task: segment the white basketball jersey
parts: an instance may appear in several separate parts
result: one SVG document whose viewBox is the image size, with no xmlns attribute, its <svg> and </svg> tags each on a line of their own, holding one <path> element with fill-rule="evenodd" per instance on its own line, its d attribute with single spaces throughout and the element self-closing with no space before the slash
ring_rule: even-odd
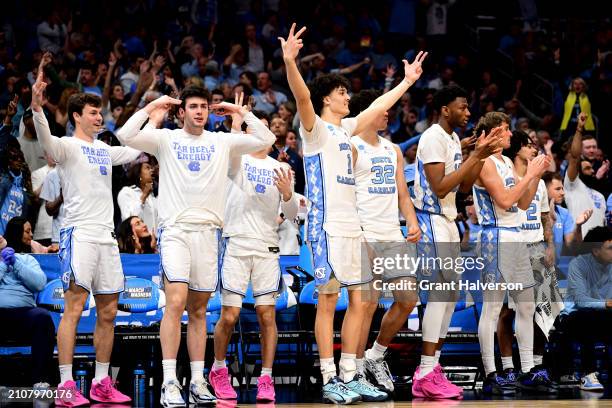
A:
<svg viewBox="0 0 612 408">
<path fill-rule="evenodd" d="M 540 179 L 538 185 L 536 194 L 529 207 L 526 211 L 519 209 L 519 213 L 521 217 L 521 236 L 523 237 L 523 241 L 528 243 L 541 242 L 544 240 L 544 232 L 542 222 L 542 213 L 549 212 L 549 204 L 547 190 L 544 181 Z"/>
<path fill-rule="evenodd" d="M 458 137 L 454 131 L 452 135 L 447 134 L 440 125 L 434 124 L 423 133 L 420 139 L 416 156 L 416 161 L 415 178 L 412 193 L 413 202 L 416 209 L 430 213 L 443 215 L 452 220 L 456 219 L 457 213 L 455 199 L 457 188 L 450 192 L 443 198 L 439 198 L 432 190 L 425 174 L 424 165 L 431 163 L 445 163 L 445 176 L 455 171 L 460 167 L 462 160 L 462 156 L 461 145 Z"/>
<path fill-rule="evenodd" d="M 309 204 L 306 225 L 307 241 L 318 241 L 324 231 L 333 236 L 352 237 L 361 237 L 361 230 L 356 207 L 355 182 L 353 171 L 353 162 L 350 138 L 355 128 L 357 123 L 355 118 L 343 119 L 340 127 L 324 121 L 317 115 L 312 131 L 307 132 L 301 124 L 300 132 L 304 141 L 304 162 L 306 182 L 306 194 Z"/>
<path fill-rule="evenodd" d="M 277 257 L 279 253 L 279 240 L 277 219 L 279 215 L 279 209 L 282 199 L 280 192 L 274 183 L 275 174 L 274 170 L 282 168 L 290 170 L 289 164 L 281 163 L 269 156 L 263 159 L 255 158 L 249 155 L 243 155 L 239 161 L 240 166 L 230 172 L 230 182 L 225 209 L 223 236 L 232 238 L 229 243 L 230 246 L 236 246 L 231 253 L 236 256 L 246 256 L 255 255 L 265 257 Z M 292 203 L 293 210 L 291 214 L 286 214 L 289 219 L 294 218 L 297 213 L 297 200 L 293 197 L 287 204 Z"/>
<path fill-rule="evenodd" d="M 400 229 L 398 205 L 398 192 L 396 183 L 397 155 L 393 144 L 385 138 L 378 137 L 378 144 L 374 146 L 366 142 L 358 136 L 354 136 L 351 140 L 358 152 L 355 170 L 357 209 L 364 235 L 367 240 L 404 240 Z"/>
<path fill-rule="evenodd" d="M 480 225 L 484 227 L 519 227 L 521 223 L 518 206 L 514 203 L 511 208 L 502 208 L 495 202 L 489 192 L 484 187 L 474 184 L 473 189 L 474 203 Z M 512 162 L 507 156 L 502 156 L 503 161 L 491 155 L 487 160 L 492 160 L 495 165 L 497 172 L 507 190 L 516 184 Z"/>
</svg>

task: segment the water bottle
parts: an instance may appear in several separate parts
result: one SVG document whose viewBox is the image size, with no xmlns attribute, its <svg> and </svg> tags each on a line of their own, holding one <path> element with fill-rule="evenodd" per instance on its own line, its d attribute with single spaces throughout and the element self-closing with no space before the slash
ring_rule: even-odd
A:
<svg viewBox="0 0 612 408">
<path fill-rule="evenodd" d="M 572 368 L 574 373 L 582 373 L 582 367 L 581 344 L 577 342 L 573 342 L 575 343 L 572 343 L 572 352 L 573 356 L 572 363 Z"/>
<path fill-rule="evenodd" d="M 141 364 L 138 364 L 134 370 L 133 374 L 134 374 L 133 400 L 133 405 L 137 407 L 144 407 L 146 403 L 146 376 L 145 371 Z"/>
<path fill-rule="evenodd" d="M 599 374 L 599 377 L 603 383 L 603 381 L 607 381 L 608 373 L 606 361 L 607 356 L 606 343 L 594 343 L 594 353 L 596 370 Z"/>
<path fill-rule="evenodd" d="M 80 365 L 78 369 L 75 372 L 75 380 L 77 388 L 82 395 L 86 397 L 89 395 L 88 388 L 87 376 L 87 372 L 84 366 Z"/>
</svg>

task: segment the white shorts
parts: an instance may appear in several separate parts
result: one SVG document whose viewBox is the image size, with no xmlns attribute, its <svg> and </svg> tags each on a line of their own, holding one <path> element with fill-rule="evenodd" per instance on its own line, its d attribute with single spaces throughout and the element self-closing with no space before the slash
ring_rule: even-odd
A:
<svg viewBox="0 0 612 408">
<path fill-rule="evenodd" d="M 482 278 L 485 283 L 499 283 L 503 282 L 508 283 L 522 284 L 523 289 L 529 288 L 534 286 L 535 282 L 529 255 L 529 251 L 525 242 L 522 241 L 520 232 L 518 228 L 486 227 L 481 232 L 479 245 L 477 251 L 484 261 L 483 277 Z"/>
<path fill-rule="evenodd" d="M 417 270 L 411 260 L 417 259 L 416 244 L 408 243 L 402 236 L 402 240 L 385 241 L 368 239 L 363 245 L 362 249 L 366 249 L 369 257 L 362 260 L 362 269 L 371 271 L 374 278 L 389 281 L 403 277 L 417 278 Z M 397 256 L 401 259 L 397 262 Z"/>
<path fill-rule="evenodd" d="M 418 256 L 425 260 L 420 269 L 420 279 L 432 280 L 432 275 L 436 275 L 437 281 L 452 282 L 456 282 L 461 279 L 461 274 L 452 269 L 446 269 L 438 270 L 435 260 L 452 258 L 454 260 L 461 257 L 459 232 L 455 222 L 450 220 L 442 215 L 420 211 L 416 211 L 417 219 L 422 232 L 422 235 L 417 247 Z"/>
<path fill-rule="evenodd" d="M 260 304 L 275 304 L 276 293 L 280 290 L 281 284 L 281 272 L 278 257 L 246 256 L 236 256 L 226 250 L 231 238 L 224 238 L 222 247 L 220 272 L 221 278 L 221 285 L 223 292 L 222 304 L 225 306 L 231 306 L 240 307 L 249 285 L 251 283 L 254 297 L 256 301 L 256 306 Z M 229 304 L 229 299 L 233 299 L 232 304 Z M 231 292 L 236 296 L 230 296 Z M 240 299 L 239 303 L 236 301 Z"/>
<path fill-rule="evenodd" d="M 164 277 L 170 282 L 182 282 L 188 284 L 189 289 L 204 292 L 213 292 L 217 289 L 218 281 L 218 260 L 220 236 L 220 230 L 213 226 L 202 226 L 202 229 L 196 231 L 186 230 L 173 226 L 158 230 L 158 247 L 160 255 L 160 266 L 161 284 L 163 285 Z"/>
<path fill-rule="evenodd" d="M 125 280 L 117 243 L 97 243 L 85 241 L 79 231 L 78 227 L 68 227 L 60 230 L 60 244 L 59 255 L 64 291 L 68 290 L 71 281 L 94 295 L 119 293 L 125 291 Z"/>
<path fill-rule="evenodd" d="M 371 281 L 372 277 L 369 271 L 362 271 L 361 264 L 361 251 L 362 237 L 353 237 L 331 236 L 326 233 L 320 235 L 320 240 L 309 243 L 312 255 L 313 263 L 313 270 L 315 279 L 319 293 L 337 293 L 342 286 L 349 286 L 360 285 Z"/>
</svg>

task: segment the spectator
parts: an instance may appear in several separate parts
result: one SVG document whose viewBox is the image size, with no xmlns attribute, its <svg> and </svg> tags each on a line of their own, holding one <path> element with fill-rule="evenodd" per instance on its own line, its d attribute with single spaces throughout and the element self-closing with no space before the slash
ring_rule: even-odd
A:
<svg viewBox="0 0 612 408">
<path fill-rule="evenodd" d="M 30 172 L 28 166 L 16 140 L 9 138 L 8 145 L 0 156 L 0 234 L 4 234 L 6 226 L 10 219 L 16 216 L 24 216 L 30 218 L 34 218 L 33 207 L 34 196 L 32 190 L 32 186 Z"/>
<path fill-rule="evenodd" d="M 52 221 L 52 216 L 48 215 L 44 208 L 45 200 L 39 200 L 38 206 L 38 216 L 34 233 L 34 239 L 38 242 L 45 246 L 51 245 Z M 32 173 L 32 185 L 34 197 L 39 198 L 42 188 L 43 183 L 47 175 L 56 165 L 54 161 L 45 153 L 45 158 L 47 162 L 47 165 L 37 170 Z"/>
<path fill-rule="evenodd" d="M 287 133 L 286 142 L 285 142 L 287 147 L 292 150 L 298 153 L 301 157 L 303 156 L 302 149 L 300 145 L 298 137 L 296 132 L 290 129 Z"/>
<path fill-rule="evenodd" d="M 81 85 L 83 92 L 93 94 L 102 97 L 102 91 L 97 85 L 96 77 L 94 73 L 95 72 L 94 67 L 89 65 L 84 65 L 81 69 L 79 73 L 79 82 Z"/>
<path fill-rule="evenodd" d="M 117 197 L 117 201 L 121 212 L 121 220 L 124 221 L 129 217 L 136 216 L 143 220 L 146 226 L 153 231 L 157 231 L 157 202 L 156 197 L 152 194 L 153 190 L 152 166 L 146 162 L 138 162 L 131 166 L 127 172 L 127 185 L 121 189 Z"/>
<path fill-rule="evenodd" d="M 594 343 L 600 341 L 609 344 L 612 340 L 609 329 L 612 325 L 612 234 L 611 230 L 605 227 L 597 227 L 588 232 L 584 239 L 588 252 L 573 259 L 569 265 L 568 288 L 568 303 L 565 313 L 560 317 L 559 328 L 565 333 L 564 340 L 568 343 L 577 342 L 582 344 L 581 349 L 587 352 L 582 356 L 582 370 L 586 373 L 591 373 L 595 371 L 595 365 L 592 352 Z M 599 383 L 595 374 L 588 374 L 589 381 Z"/>
<path fill-rule="evenodd" d="M 571 144 L 569 161 L 567 170 L 564 181 L 564 187 L 566 194 L 566 201 L 568 209 L 573 218 L 577 219 L 585 209 L 593 209 L 593 214 L 584 225 L 583 233 L 587 233 L 590 229 L 604 225 L 606 208 L 605 199 L 601 193 L 593 188 L 596 183 L 595 173 L 590 162 L 581 159 L 582 145 L 582 134 L 586 121 L 586 115 L 580 114 L 575 134 Z"/>
<path fill-rule="evenodd" d="M 55 345 L 55 329 L 53 321 L 48 311 L 36 306 L 36 294 L 44 288 L 46 281 L 46 277 L 40 266 L 34 257 L 26 254 L 19 254 L 8 244 L 6 239 L 0 236 L 0 324 L 4 329 L 0 334 L 1 341 L 12 340 L 31 345 L 32 362 L 31 381 L 34 389 L 47 389 L 51 380 L 53 353 Z"/>
<path fill-rule="evenodd" d="M 61 189 L 60 177 L 57 168 L 53 168 L 47 175 L 43 183 L 40 194 L 40 198 L 45 201 L 45 210 L 48 215 L 52 217 L 51 236 L 51 241 L 53 245 L 59 245 L 59 238 L 65 214 L 63 202 L 63 197 Z"/>
<path fill-rule="evenodd" d="M 583 242 L 582 226 L 591 216 L 594 210 L 588 209 L 582 212 L 579 217 L 575 221 L 567 209 L 561 206 L 565 198 L 565 194 L 562 177 L 558 173 L 550 172 L 546 172 L 542 177 L 547 188 L 548 197 L 551 201 L 551 208 L 554 204 L 554 210 L 549 213 L 553 223 L 553 238 L 556 248 L 556 260 L 563 254 L 562 248 L 571 248 L 571 252 L 575 251 L 577 245 Z"/>
<path fill-rule="evenodd" d="M 263 71 L 265 67 L 264 52 L 260 44 L 258 43 L 257 36 L 256 25 L 248 23 L 250 24 L 246 24 L 244 33 L 245 35 L 246 45 L 245 49 L 247 54 L 246 56 L 247 62 L 245 69 L 254 72 L 259 72 Z"/>
<path fill-rule="evenodd" d="M 58 11 L 51 11 L 47 17 L 48 18 L 37 26 L 37 36 L 40 49 L 44 51 L 49 51 L 54 54 L 58 54 L 64 46 L 64 42 L 67 34 L 67 29 L 66 25 L 62 23 Z"/>
<path fill-rule="evenodd" d="M 291 101 L 287 101 L 280 104 L 278 110 L 278 115 L 284 120 L 287 125 L 289 129 L 295 129 L 299 127 L 299 121 L 297 125 L 294 122 L 295 117 L 297 112 L 295 103 Z"/>
<path fill-rule="evenodd" d="M 254 96 L 256 103 L 256 109 L 269 115 L 277 111 L 280 105 L 287 101 L 287 97 L 283 93 L 272 90 L 272 83 L 270 79 L 270 75 L 266 72 L 259 72 L 257 79 L 257 88 L 259 92 Z"/>
<path fill-rule="evenodd" d="M 19 137 L 17 138 L 22 153 L 30 171 L 35 171 L 46 164 L 43 151 L 38 141 L 34 126 L 32 110 L 28 108 L 24 113 L 22 117 L 22 123 L 20 124 Z"/>
<path fill-rule="evenodd" d="M 29 221 L 25 217 L 15 216 L 7 223 L 5 237 L 10 247 L 19 253 L 29 253 L 42 254 L 52 252 L 57 252 L 57 248 L 44 246 L 33 239 L 32 227 Z"/>
<path fill-rule="evenodd" d="M 122 221 L 122 222 L 117 229 L 117 236 L 119 248 L 121 253 L 138 254 L 151 254 L 157 252 L 155 237 L 149 230 L 143 220 L 136 216 L 131 216 Z"/>
<path fill-rule="evenodd" d="M 591 112 L 591 105 L 587 93 L 588 88 L 584 79 L 577 77 L 572 82 L 570 86 L 569 92 L 564 104 L 564 109 L 562 121 L 560 128 L 561 132 L 569 136 L 574 132 L 579 121 L 579 114 L 583 112 L 586 116 L 586 121 L 583 126 L 584 130 L 591 132 L 595 130 L 595 126 Z"/>
<path fill-rule="evenodd" d="M 287 134 L 287 125 L 284 120 L 279 117 L 275 117 L 270 124 L 270 130 L 277 138 L 272 151 L 269 155 L 280 162 L 285 162 L 289 164 L 294 172 L 295 186 L 295 191 L 303 195 L 305 184 L 303 164 L 303 160 L 297 151 L 290 149 L 286 142 Z"/>
</svg>

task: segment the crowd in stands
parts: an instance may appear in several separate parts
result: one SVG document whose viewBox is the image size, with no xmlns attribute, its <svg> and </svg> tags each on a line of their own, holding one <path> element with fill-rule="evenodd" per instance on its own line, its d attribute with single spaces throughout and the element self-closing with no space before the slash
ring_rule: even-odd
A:
<svg viewBox="0 0 612 408">
<path fill-rule="evenodd" d="M 105 128 L 98 138 L 112 145 L 119 144 L 115 134 L 132 114 L 162 94 L 177 96 L 186 85 L 198 85 L 209 89 L 213 103 L 234 99 L 234 94 L 243 92 L 277 138 L 271 157 L 290 164 L 295 174 L 295 191 L 303 194 L 305 185 L 298 115 L 286 80 L 278 36 L 285 36 L 292 21 L 308 25 L 299 66 L 306 81 L 332 71 L 348 77 L 352 93 L 371 88 L 386 91 L 401 80 L 401 59 L 413 60 L 419 50 L 430 51 L 422 77 L 389 112 L 388 128 L 381 134 L 400 145 L 405 155 L 405 174 L 409 185 L 414 178 L 414 164 L 419 135 L 439 118 L 431 103 L 436 89 L 456 83 L 470 94 L 470 122 L 457 132 L 468 148 L 477 119 L 486 112 L 502 111 L 510 116 L 513 130 L 526 132 L 541 152 L 553 158 L 546 181 L 550 198 L 554 201 L 555 242 L 580 242 L 590 229 L 612 223 L 611 173 L 607 154 L 612 126 L 609 110 L 612 88 L 612 28 L 609 21 L 538 15 L 533 2 L 500 22 L 490 43 L 472 41 L 464 26 L 476 6 L 460 0 L 389 0 L 376 3 L 344 1 L 293 2 L 282 0 L 187 1 L 175 0 L 80 2 L 78 11 L 69 7 L 75 3 L 64 1 L 44 3 L 28 0 L 5 5 L 0 30 L 0 230 L 0 249 L 8 244 L 17 253 L 57 253 L 63 214 L 60 176 L 39 145 L 30 107 L 32 85 L 40 68 L 49 82 L 43 110 L 55 136 L 71 137 L 73 130 L 67 105 L 69 96 L 80 91 L 101 97 Z M 142 154 L 133 164 L 113 168 L 115 222 L 122 253 L 154 253 L 156 249 L 158 163 L 154 156 Z M 43 328 L 48 328 L 48 316 L 38 312 L 30 295 L 41 288 L 41 269 L 28 257 L 3 252 L 0 267 L 0 293 L 8 286 L 22 288 L 15 304 L 0 304 L 1 308 L 17 307 L 43 321 L 36 336 L 42 339 L 36 350 L 42 353 L 52 344 Z M 469 197 L 462 197 L 462 213 L 458 221 L 466 250 L 475 239 L 479 226 Z M 230 117 L 210 112 L 207 128 L 212 131 L 230 131 Z M 150 119 L 155 126 L 173 128 L 181 126 L 178 118 L 171 116 Z M 543 99 L 533 78 L 537 74 L 550 89 L 549 96 Z M 2 265 L 16 265 L 17 273 L 9 277 Z M 582 142 L 572 144 L 577 134 Z"/>
</svg>

